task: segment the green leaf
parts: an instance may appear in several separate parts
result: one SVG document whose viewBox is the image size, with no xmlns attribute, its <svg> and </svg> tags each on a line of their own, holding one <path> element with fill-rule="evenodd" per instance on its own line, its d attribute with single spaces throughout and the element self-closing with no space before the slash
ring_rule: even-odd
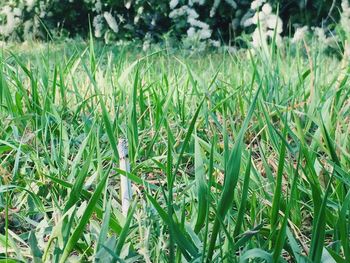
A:
<svg viewBox="0 0 350 263">
<path fill-rule="evenodd" d="M 108 173 L 106 173 L 101 179 L 101 180 L 98 184 L 95 191 L 91 197 L 83 215 L 78 224 L 74 230 L 67 243 L 65 247 L 62 255 L 60 261 L 60 263 L 65 263 L 69 255 L 74 248 L 76 246 L 79 239 L 83 232 L 85 227 L 89 220 L 93 212 L 102 192 L 105 184 L 108 177 Z"/>
</svg>

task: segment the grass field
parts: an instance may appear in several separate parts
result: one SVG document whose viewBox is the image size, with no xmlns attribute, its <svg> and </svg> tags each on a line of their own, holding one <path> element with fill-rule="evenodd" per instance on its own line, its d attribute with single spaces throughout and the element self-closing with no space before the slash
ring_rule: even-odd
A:
<svg viewBox="0 0 350 263">
<path fill-rule="evenodd" d="M 254 56 L 245 51 L 235 53 L 213 52 L 194 54 L 181 50 L 161 49 L 145 54 L 137 48 L 110 47 L 72 42 L 66 45 L 38 45 L 34 48 L 22 47 L 4 49 L 1 54 L 0 77 L 0 262 L 260 262 L 350 262 L 350 108 L 348 72 L 349 61 L 326 55 L 320 51 L 317 44 L 257 52 Z M 126 218 L 122 215 L 119 190 L 121 173 L 133 181 L 134 200 Z M 120 171 L 117 145 L 119 137 L 128 139 L 131 173 Z"/>
</svg>

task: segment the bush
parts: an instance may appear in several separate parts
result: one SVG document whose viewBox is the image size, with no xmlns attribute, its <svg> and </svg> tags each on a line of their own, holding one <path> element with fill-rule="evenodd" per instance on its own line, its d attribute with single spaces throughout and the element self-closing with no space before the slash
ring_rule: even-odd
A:
<svg viewBox="0 0 350 263">
<path fill-rule="evenodd" d="M 47 39 L 47 35 L 64 36 L 72 37 L 78 35 L 85 37 L 89 31 L 89 18 L 96 37 L 103 38 L 107 41 L 118 40 L 132 40 L 139 39 L 149 41 L 157 41 L 167 34 L 176 39 L 184 39 L 188 42 L 210 40 L 213 45 L 218 45 L 217 40 L 233 43 L 244 32 L 253 32 L 251 28 L 244 26 L 244 22 L 255 14 L 250 5 L 257 5 L 266 1 L 262 0 L 249 1 L 219 0 L 173 0 L 169 1 L 161 0 L 126 0 L 122 1 L 104 0 L 9 0 L 0 4 L 1 11 L 0 22 L 0 35 L 3 40 Z M 285 0 L 281 1 L 271 0 L 270 3 L 273 8 L 274 12 L 278 12 L 283 22 L 283 31 L 285 35 L 294 32 L 295 28 L 306 25 L 311 26 L 323 26 L 332 24 L 339 20 L 340 0 L 320 0 L 316 1 L 292 0 Z"/>
</svg>

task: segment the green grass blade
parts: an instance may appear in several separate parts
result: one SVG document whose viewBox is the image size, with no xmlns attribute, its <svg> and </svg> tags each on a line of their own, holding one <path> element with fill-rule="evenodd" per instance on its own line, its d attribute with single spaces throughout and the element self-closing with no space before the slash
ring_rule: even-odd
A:
<svg viewBox="0 0 350 263">
<path fill-rule="evenodd" d="M 205 169 L 201 151 L 201 148 L 196 135 L 195 140 L 195 178 L 197 186 L 198 206 L 197 218 L 194 230 L 196 234 L 197 233 L 201 230 L 206 219 L 207 201 L 208 192 L 206 178 Z"/>
<path fill-rule="evenodd" d="M 207 256 L 207 262 L 211 262 L 214 251 L 217 237 L 220 227 L 220 223 L 219 218 L 224 219 L 226 215 L 232 204 L 234 198 L 233 193 L 235 189 L 237 183 L 240 170 L 241 158 L 242 154 L 243 142 L 244 133 L 248 127 L 249 122 L 253 114 L 259 93 L 260 88 L 256 93 L 240 131 L 238 135 L 233 149 L 230 156 L 227 171 L 225 171 L 225 180 L 223 190 L 219 202 L 217 211 L 218 215 L 215 220 L 213 228 Z"/>
<path fill-rule="evenodd" d="M 240 234 L 242 226 L 244 219 L 244 215 L 246 211 L 248 193 L 250 177 L 251 165 L 251 155 L 252 153 L 251 150 L 248 159 L 248 163 L 246 168 L 241 196 L 241 201 L 237 216 L 235 228 L 233 233 L 233 237 L 235 238 Z"/>
<path fill-rule="evenodd" d="M 74 230 L 67 243 L 63 251 L 63 253 L 60 259 L 60 263 L 65 263 L 69 255 L 76 245 L 85 228 L 85 227 L 89 220 L 93 212 L 103 190 L 108 177 L 108 173 L 106 173 L 101 179 L 96 188 L 96 189 L 91 197 L 83 215 L 78 224 Z"/>
<path fill-rule="evenodd" d="M 119 255 L 128 236 L 129 231 L 131 222 L 133 218 L 135 210 L 136 210 L 136 203 L 137 205 L 136 201 L 133 206 L 129 209 L 125 224 L 124 224 L 117 243 L 115 252 L 118 256 Z"/>
</svg>

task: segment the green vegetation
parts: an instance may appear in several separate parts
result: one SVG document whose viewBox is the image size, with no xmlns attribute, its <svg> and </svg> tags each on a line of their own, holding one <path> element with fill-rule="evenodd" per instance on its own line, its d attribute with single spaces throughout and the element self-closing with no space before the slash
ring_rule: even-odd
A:
<svg viewBox="0 0 350 263">
<path fill-rule="evenodd" d="M 190 53 L 180 50 L 162 49 L 144 53 L 130 47 L 113 48 L 95 45 L 91 39 L 89 45 L 72 42 L 64 46 L 46 44 L 30 50 L 24 48 L 4 49 L 1 55 L 0 76 L 0 262 L 215 262 L 350 262 L 350 179 L 350 107 L 347 57 L 340 59 L 328 56 L 315 44 L 266 49 L 253 53 L 249 51 L 206 53 Z M 134 200 L 126 219 L 121 212 L 119 181 L 121 173 L 133 181 Z M 120 170 L 117 143 L 119 138 L 128 138 L 131 170 L 128 174 Z"/>
</svg>

